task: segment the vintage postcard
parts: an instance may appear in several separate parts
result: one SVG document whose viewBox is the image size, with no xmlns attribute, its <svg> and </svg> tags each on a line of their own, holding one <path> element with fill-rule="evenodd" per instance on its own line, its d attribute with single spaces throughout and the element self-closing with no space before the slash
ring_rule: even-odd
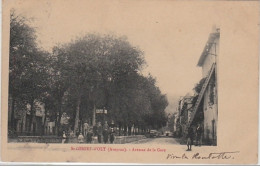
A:
<svg viewBox="0 0 260 173">
<path fill-rule="evenodd" d="M 258 164 L 258 76 L 259 36 L 259 1 L 220 1 L 130 0 L 93 1 L 89 0 L 3 0 L 2 21 L 2 65 L 1 162 L 34 162 L 51 163 L 56 162 L 150 164 Z"/>
</svg>

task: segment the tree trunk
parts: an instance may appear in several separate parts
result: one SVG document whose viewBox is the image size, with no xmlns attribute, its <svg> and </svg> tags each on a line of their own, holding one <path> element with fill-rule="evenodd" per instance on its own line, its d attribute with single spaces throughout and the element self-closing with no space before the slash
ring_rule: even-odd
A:
<svg viewBox="0 0 260 173">
<path fill-rule="evenodd" d="M 59 131 L 58 122 L 60 122 L 59 116 L 60 117 L 57 112 L 56 110 L 55 112 L 55 118 L 56 116 L 55 121 L 55 128 L 53 134 L 58 134 L 56 135 L 60 136 L 63 134 L 59 134 Z M 49 135 L 49 128 L 47 128 L 48 133 Z"/>
<path fill-rule="evenodd" d="M 11 112 L 11 128 L 12 130 L 16 130 L 15 127 L 15 117 L 14 113 L 15 105 L 15 100 L 16 99 L 12 98 Z"/>
<path fill-rule="evenodd" d="M 42 128 L 42 130 L 41 135 L 44 136 L 45 136 L 45 125 L 43 123 Z"/>
<path fill-rule="evenodd" d="M 78 127 L 79 129 L 79 123 L 78 125 L 79 121 L 79 114 L 80 108 L 81 98 L 80 95 L 77 99 L 76 112 L 75 122 L 74 129 L 74 133 L 75 135 L 78 129 L 79 131 Z"/>
<path fill-rule="evenodd" d="M 121 122 L 119 125 L 119 136 L 121 136 Z"/>
<path fill-rule="evenodd" d="M 93 101 L 93 111 L 92 124 L 93 126 L 96 125 L 96 110 L 95 101 Z"/>
<path fill-rule="evenodd" d="M 30 112 L 29 124 L 27 132 L 30 134 L 31 130 L 31 128 L 34 116 L 33 112 L 34 106 L 34 99 L 32 99 L 30 103 L 31 107 Z"/>
<path fill-rule="evenodd" d="M 43 121 L 43 125 L 42 125 L 42 135 L 45 135 L 46 111 L 45 110 L 44 121 Z M 45 109 L 46 110 L 46 109 Z"/>
<path fill-rule="evenodd" d="M 21 123 L 22 125 L 20 134 L 23 134 L 24 121 L 24 117 L 22 117 L 22 122 Z"/>
<path fill-rule="evenodd" d="M 55 121 L 56 126 L 56 130 L 55 130 L 57 135 L 60 136 L 58 135 L 62 135 L 60 131 L 60 128 L 61 124 L 60 124 L 62 113 L 62 97 L 60 97 L 58 101 L 58 115 Z"/>
<path fill-rule="evenodd" d="M 124 124 L 124 136 L 127 136 L 127 126 L 128 125 Z"/>
<path fill-rule="evenodd" d="M 129 136 L 132 135 L 131 130 L 131 125 L 129 125 L 128 128 L 128 134 Z"/>
</svg>

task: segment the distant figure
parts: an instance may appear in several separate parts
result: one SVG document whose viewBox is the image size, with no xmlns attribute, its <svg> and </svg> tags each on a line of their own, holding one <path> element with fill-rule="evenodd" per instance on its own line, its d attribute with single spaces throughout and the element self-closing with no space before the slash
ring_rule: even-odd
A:
<svg viewBox="0 0 260 173">
<path fill-rule="evenodd" d="M 71 130 L 70 133 L 70 137 L 75 137 L 73 130 Z"/>
<path fill-rule="evenodd" d="M 105 145 L 107 142 L 108 144 L 109 127 L 109 126 L 106 120 L 105 123 L 103 127 L 103 137 Z"/>
<path fill-rule="evenodd" d="M 78 137 L 78 143 L 84 143 L 84 137 L 81 132 Z"/>
<path fill-rule="evenodd" d="M 77 137 L 80 133 L 80 131 L 77 127 L 76 131 L 76 135 Z"/>
<path fill-rule="evenodd" d="M 108 130 L 109 128 L 109 126 L 106 120 L 103 127 L 104 130 Z"/>
<path fill-rule="evenodd" d="M 111 129 L 110 127 L 110 132 L 109 139 L 111 144 L 113 144 L 114 143 L 115 135 L 114 127 L 112 127 Z"/>
<path fill-rule="evenodd" d="M 197 146 L 201 146 L 202 142 L 202 136 L 203 130 L 201 124 L 198 124 L 197 128 L 196 129 L 196 144 Z"/>
<path fill-rule="evenodd" d="M 65 143 L 67 138 L 65 131 L 63 131 L 62 139 L 62 143 Z"/>
<path fill-rule="evenodd" d="M 93 127 L 93 135 L 95 136 L 99 135 L 97 133 L 97 124 L 94 124 Z"/>
<path fill-rule="evenodd" d="M 87 122 L 85 122 L 84 125 L 84 129 L 83 133 L 84 131 L 84 135 L 86 138 L 88 130 L 89 126 Z"/>
<path fill-rule="evenodd" d="M 98 143 L 101 143 L 102 132 L 103 132 L 101 123 L 99 121 L 98 124 L 97 129 Z"/>
<path fill-rule="evenodd" d="M 113 144 L 115 139 L 115 125 L 113 119 L 110 125 L 109 136 L 109 140 L 111 144 Z"/>
<path fill-rule="evenodd" d="M 87 140 L 87 143 L 91 143 L 92 141 L 93 133 L 93 129 L 90 125 L 88 128 L 87 137 L 86 136 Z"/>
<path fill-rule="evenodd" d="M 182 137 L 182 132 L 183 134 L 182 127 L 182 126 L 179 127 L 178 137 Z"/>
<path fill-rule="evenodd" d="M 191 127 L 188 128 L 187 141 L 187 145 L 188 149 L 185 151 L 191 151 L 191 150 L 193 143 L 193 128 Z"/>
</svg>

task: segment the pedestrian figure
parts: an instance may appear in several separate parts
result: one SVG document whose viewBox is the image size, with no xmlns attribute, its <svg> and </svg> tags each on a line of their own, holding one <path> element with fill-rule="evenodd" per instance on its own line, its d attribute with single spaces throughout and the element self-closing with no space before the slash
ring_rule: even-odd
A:
<svg viewBox="0 0 260 173">
<path fill-rule="evenodd" d="M 203 133 L 202 127 L 199 123 L 196 129 L 196 144 L 197 146 L 201 146 L 202 142 L 202 131 Z"/>
<path fill-rule="evenodd" d="M 76 129 L 76 135 L 77 137 L 80 133 L 79 129 Z"/>
<path fill-rule="evenodd" d="M 191 151 L 191 150 L 193 143 L 193 128 L 191 127 L 188 128 L 187 141 L 187 145 L 188 149 L 185 151 Z"/>
<path fill-rule="evenodd" d="M 78 143 L 83 143 L 84 141 L 84 137 L 81 132 L 78 137 Z"/>
<path fill-rule="evenodd" d="M 108 142 L 109 128 L 107 121 L 105 121 L 105 123 L 103 127 L 103 135 L 104 143 L 106 144 Z"/>
<path fill-rule="evenodd" d="M 97 126 L 98 124 L 96 122 L 93 126 L 93 135 L 96 136 L 97 136 Z"/>
<path fill-rule="evenodd" d="M 87 143 L 91 143 L 92 142 L 93 132 L 93 128 L 92 127 L 88 127 L 87 138 Z"/>
<path fill-rule="evenodd" d="M 84 131 L 84 135 L 86 138 L 88 130 L 89 126 L 87 122 L 85 122 L 84 125 L 84 129 L 83 133 Z"/>
<path fill-rule="evenodd" d="M 110 125 L 110 128 L 109 133 L 110 131 L 109 137 L 110 143 L 113 144 L 114 143 L 115 135 L 115 128 L 114 130 L 115 126 L 113 119 Z"/>
<path fill-rule="evenodd" d="M 65 143 L 66 141 L 67 136 L 66 135 L 65 131 L 63 131 L 62 139 L 62 143 Z"/>
<path fill-rule="evenodd" d="M 113 144 L 114 142 L 115 136 L 115 132 L 113 127 L 111 128 L 110 129 L 110 134 L 109 139 L 110 137 L 110 143 Z"/>
<path fill-rule="evenodd" d="M 98 122 L 97 130 L 98 142 L 99 143 L 101 143 L 102 131 L 103 133 L 102 129 L 102 126 L 100 122 Z"/>
<path fill-rule="evenodd" d="M 103 127 L 104 130 L 108 130 L 109 128 L 109 126 L 106 120 Z"/>
<path fill-rule="evenodd" d="M 70 130 L 70 135 L 68 135 L 72 138 L 75 137 L 73 130 Z"/>
</svg>

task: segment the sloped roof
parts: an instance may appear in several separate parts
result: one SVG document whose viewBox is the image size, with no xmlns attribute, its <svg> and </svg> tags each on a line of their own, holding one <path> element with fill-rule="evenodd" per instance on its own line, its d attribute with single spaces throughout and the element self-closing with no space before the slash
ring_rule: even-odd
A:
<svg viewBox="0 0 260 173">
<path fill-rule="evenodd" d="M 210 49 L 212 45 L 212 44 L 216 38 L 219 38 L 220 34 L 218 29 L 216 32 L 210 34 L 207 42 L 199 59 L 197 66 L 201 67 L 203 64 L 208 54 L 208 50 L 210 50 Z"/>
</svg>

